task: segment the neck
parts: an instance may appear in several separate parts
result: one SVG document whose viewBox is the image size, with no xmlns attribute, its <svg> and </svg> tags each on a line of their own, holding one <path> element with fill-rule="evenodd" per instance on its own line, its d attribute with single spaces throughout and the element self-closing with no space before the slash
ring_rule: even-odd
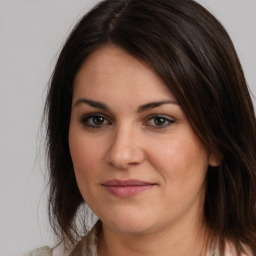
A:
<svg viewBox="0 0 256 256">
<path fill-rule="evenodd" d="M 189 256 L 192 254 L 196 256 L 202 256 L 206 255 L 206 230 L 202 224 L 198 225 L 200 223 L 190 220 L 193 222 L 177 224 L 170 227 L 162 229 L 156 232 L 141 234 L 124 234 L 115 231 L 102 224 L 102 231 L 99 238 L 98 247 L 98 256 L 108 256 L 119 255 L 121 251 L 123 256 L 140 256 L 144 255 L 151 256 L 155 255 L 168 256 L 174 255 L 185 256 Z"/>
</svg>

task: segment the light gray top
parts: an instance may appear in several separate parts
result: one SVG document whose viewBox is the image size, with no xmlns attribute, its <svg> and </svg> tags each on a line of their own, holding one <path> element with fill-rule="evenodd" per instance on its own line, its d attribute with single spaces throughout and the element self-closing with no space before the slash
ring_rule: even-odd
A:
<svg viewBox="0 0 256 256">
<path fill-rule="evenodd" d="M 68 253 L 64 253 L 65 255 L 70 256 L 97 256 L 97 243 L 101 228 L 101 223 L 99 220 L 86 236 L 82 238 L 75 248 L 70 252 Z M 34 250 L 23 256 L 64 256 L 63 251 L 60 253 L 57 252 L 57 250 L 45 246 Z M 206 256 L 219 256 L 219 254 L 218 249 L 214 248 L 210 249 L 208 249 Z M 234 252 L 230 246 L 227 246 L 227 249 L 225 253 L 225 256 L 235 256 Z M 252 254 L 248 253 L 248 256 Z M 244 253 L 243 256 L 245 256 Z"/>
</svg>

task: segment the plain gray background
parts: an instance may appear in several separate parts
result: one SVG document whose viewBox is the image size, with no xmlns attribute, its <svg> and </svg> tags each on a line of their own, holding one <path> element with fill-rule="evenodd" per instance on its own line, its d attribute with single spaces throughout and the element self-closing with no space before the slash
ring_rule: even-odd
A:
<svg viewBox="0 0 256 256">
<path fill-rule="evenodd" d="M 88 0 L 0 0 L 0 256 L 20 256 L 32 249 L 44 245 L 54 245 L 54 240 L 51 234 L 46 215 L 45 184 L 43 174 L 45 170 L 43 155 L 43 129 L 39 130 L 46 93 L 47 83 L 55 63 L 57 55 L 68 33 L 80 17 L 98 1 Z M 254 94 L 256 94 L 255 62 L 256 58 L 256 0 L 197 0 L 210 10 L 224 25 L 232 38 L 244 69 L 249 86 Z"/>
</svg>

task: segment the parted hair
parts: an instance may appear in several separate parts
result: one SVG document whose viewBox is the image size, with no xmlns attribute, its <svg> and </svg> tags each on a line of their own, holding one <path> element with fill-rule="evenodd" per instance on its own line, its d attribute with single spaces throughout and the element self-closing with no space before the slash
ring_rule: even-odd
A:
<svg viewBox="0 0 256 256">
<path fill-rule="evenodd" d="M 98 4 L 81 18 L 67 39 L 60 53 L 49 84 L 48 94 L 45 106 L 45 112 L 47 131 L 47 149 L 49 176 L 49 217 L 52 228 L 59 239 L 74 244 L 85 231 L 85 226 L 77 221 L 86 217 L 83 213 L 85 204 L 77 185 L 69 149 L 68 138 L 74 78 L 85 59 L 94 51 L 107 44 L 118 46 L 136 58 L 148 64 L 161 77 L 178 101 L 197 135 L 202 141 L 208 150 L 218 156 L 220 163 L 218 167 L 209 167 L 206 179 L 206 192 L 204 208 L 204 221 L 207 227 L 210 239 L 216 241 L 223 256 L 226 241 L 234 245 L 238 255 L 242 254 L 244 246 L 248 247 L 256 256 L 256 125 L 254 108 L 241 66 L 232 42 L 229 36 L 219 21 L 202 6 L 191 0 L 105 0 Z"/>
</svg>

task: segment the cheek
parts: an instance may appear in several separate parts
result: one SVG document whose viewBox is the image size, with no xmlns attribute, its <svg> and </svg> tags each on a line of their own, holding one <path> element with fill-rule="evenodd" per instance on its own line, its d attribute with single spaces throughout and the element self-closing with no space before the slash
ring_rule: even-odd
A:
<svg viewBox="0 0 256 256">
<path fill-rule="evenodd" d="M 164 179 L 168 179 L 176 185 L 190 181 L 196 180 L 200 179 L 201 181 L 205 177 L 208 165 L 208 158 L 206 150 L 198 139 L 191 136 L 184 136 L 185 139 L 176 137 L 162 142 L 163 143 L 154 143 L 155 146 L 148 146 L 152 150 L 148 154 L 150 155 L 151 163 L 160 173 Z"/>
<path fill-rule="evenodd" d="M 69 139 L 69 143 L 70 151 L 77 183 L 80 191 L 84 199 L 89 206 L 93 209 L 95 197 L 95 194 L 97 198 L 97 187 L 100 182 L 99 177 L 102 176 L 100 172 L 99 164 L 102 160 L 102 147 L 99 147 L 97 140 L 93 139 L 89 136 L 85 136 L 84 132 L 77 132 L 73 130 L 70 130 Z"/>
<path fill-rule="evenodd" d="M 69 146 L 75 172 L 76 175 L 79 183 L 79 177 L 83 178 L 88 177 L 88 178 L 95 173 L 95 169 L 96 165 L 100 162 L 102 157 L 101 156 L 102 147 L 99 146 L 96 140 L 84 135 L 83 132 L 79 132 L 73 131 L 71 128 L 69 135 Z M 88 179 L 84 179 L 85 181 Z"/>
<path fill-rule="evenodd" d="M 173 139 L 172 142 L 166 142 L 160 147 L 155 147 L 154 151 L 151 152 L 151 163 L 161 176 L 161 184 L 163 184 L 163 189 L 161 197 L 165 201 L 165 205 L 168 205 L 168 210 L 173 211 L 173 206 L 174 204 L 177 211 L 185 211 L 199 198 L 198 204 L 203 203 L 205 190 L 205 178 L 207 171 L 207 154 L 201 143 L 197 140 L 190 140 L 188 136 L 187 139 Z"/>
</svg>

